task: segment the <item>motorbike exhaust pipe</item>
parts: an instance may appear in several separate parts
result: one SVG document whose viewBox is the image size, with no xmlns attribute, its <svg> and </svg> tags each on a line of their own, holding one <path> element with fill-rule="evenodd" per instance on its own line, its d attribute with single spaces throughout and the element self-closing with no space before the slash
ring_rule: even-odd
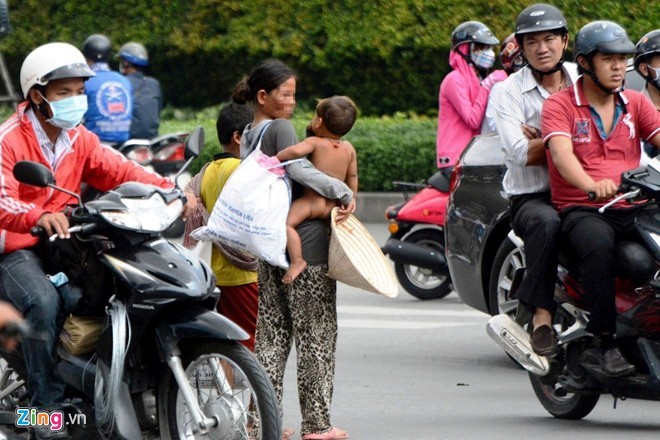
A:
<svg viewBox="0 0 660 440">
<path fill-rule="evenodd" d="M 568 390 L 562 385 L 558 383 L 556 383 L 554 387 L 553 392 L 554 396 L 560 398 L 566 397 L 568 394 Z"/>
<path fill-rule="evenodd" d="M 538 355 L 533 351 L 529 345 L 529 334 L 515 321 L 508 314 L 500 314 L 490 318 L 486 326 L 488 335 L 499 345 L 517 362 L 528 371 L 538 376 L 546 376 L 550 371 L 550 366 L 547 357 Z"/>
<path fill-rule="evenodd" d="M 444 255 L 433 248 L 415 243 L 410 243 L 396 239 L 390 238 L 381 249 L 383 253 L 388 255 L 390 259 L 396 263 L 403 263 L 440 272 L 447 270 L 447 262 Z"/>
</svg>

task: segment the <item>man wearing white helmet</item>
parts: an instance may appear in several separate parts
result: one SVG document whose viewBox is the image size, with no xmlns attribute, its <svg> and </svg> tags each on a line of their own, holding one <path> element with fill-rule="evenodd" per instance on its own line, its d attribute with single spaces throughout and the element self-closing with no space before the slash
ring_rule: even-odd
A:
<svg viewBox="0 0 660 440">
<path fill-rule="evenodd" d="M 44 261 L 37 247 L 37 238 L 30 235 L 30 229 L 35 226 L 43 227 L 48 235 L 56 234 L 61 238 L 68 238 L 68 219 L 62 212 L 67 205 L 74 202 L 74 198 L 63 192 L 21 184 L 13 176 L 13 167 L 18 161 L 29 160 L 43 164 L 52 171 L 58 186 L 79 194 L 82 181 L 104 192 L 126 181 L 138 181 L 171 188 L 170 181 L 147 171 L 110 148 L 101 146 L 98 137 L 79 124 L 88 106 L 83 82 L 94 75 L 81 52 L 70 44 L 58 42 L 46 44 L 35 49 L 24 60 L 20 74 L 21 88 L 26 101 L 20 104 L 16 112 L 0 127 L 0 295 L 18 308 L 34 330 L 45 336 L 40 340 L 26 339 L 23 343 L 23 353 L 27 368 L 27 385 L 32 407 L 49 411 L 59 408 L 63 402 L 65 385 L 55 371 L 55 344 L 59 333 L 58 322 L 68 310 L 62 310 L 60 294 L 47 277 L 43 269 Z M 35 427 L 37 439 L 68 438 L 67 430 L 51 431 L 48 426 Z"/>
</svg>

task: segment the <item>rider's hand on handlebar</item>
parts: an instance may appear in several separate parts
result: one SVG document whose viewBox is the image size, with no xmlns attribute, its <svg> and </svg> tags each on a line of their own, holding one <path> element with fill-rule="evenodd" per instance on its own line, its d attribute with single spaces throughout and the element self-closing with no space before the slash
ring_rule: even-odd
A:
<svg viewBox="0 0 660 440">
<path fill-rule="evenodd" d="M 600 201 L 607 200 L 611 198 L 617 194 L 618 188 L 616 184 L 610 179 L 605 179 L 600 181 L 596 182 L 587 189 L 587 194 L 594 193 L 596 197 L 595 198 L 596 201 Z"/>
<path fill-rule="evenodd" d="M 50 236 L 56 234 L 61 239 L 67 239 L 71 237 L 68 231 L 69 225 L 68 218 L 62 213 L 45 213 L 37 220 L 37 226 L 41 227 L 45 230 L 47 235 Z"/>
</svg>

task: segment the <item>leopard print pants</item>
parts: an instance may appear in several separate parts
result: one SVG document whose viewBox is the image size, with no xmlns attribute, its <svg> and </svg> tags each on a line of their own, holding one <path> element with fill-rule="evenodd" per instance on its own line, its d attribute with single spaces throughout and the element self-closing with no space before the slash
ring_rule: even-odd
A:
<svg viewBox="0 0 660 440">
<path fill-rule="evenodd" d="M 285 368 L 293 343 L 296 343 L 298 392 L 302 418 L 301 434 L 324 432 L 331 428 L 330 414 L 335 366 L 335 356 L 337 333 L 336 282 L 326 276 L 328 265 L 309 265 L 291 285 L 285 285 L 280 281 L 285 273 L 282 269 L 260 262 L 258 271 L 259 299 L 255 353 L 269 374 L 281 406 Z"/>
</svg>

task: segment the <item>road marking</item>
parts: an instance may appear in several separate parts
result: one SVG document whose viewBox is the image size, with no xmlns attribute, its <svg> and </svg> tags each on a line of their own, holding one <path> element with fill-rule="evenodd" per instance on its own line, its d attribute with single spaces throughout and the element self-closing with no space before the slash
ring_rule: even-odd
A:
<svg viewBox="0 0 660 440">
<path fill-rule="evenodd" d="M 465 323 L 451 322 L 453 323 L 434 322 L 424 321 L 420 322 L 399 320 L 398 321 L 392 320 L 355 319 L 348 319 L 340 318 L 338 324 L 340 328 L 365 329 L 399 330 L 416 330 L 442 328 L 475 325 L 482 325 L 482 323 L 473 322 Z"/>
<path fill-rule="evenodd" d="M 481 318 L 488 318 L 487 314 L 477 311 L 469 311 L 432 310 L 395 308 L 361 306 L 338 306 L 337 309 L 340 314 L 378 315 L 391 316 L 427 316 L 450 317 Z"/>
</svg>

